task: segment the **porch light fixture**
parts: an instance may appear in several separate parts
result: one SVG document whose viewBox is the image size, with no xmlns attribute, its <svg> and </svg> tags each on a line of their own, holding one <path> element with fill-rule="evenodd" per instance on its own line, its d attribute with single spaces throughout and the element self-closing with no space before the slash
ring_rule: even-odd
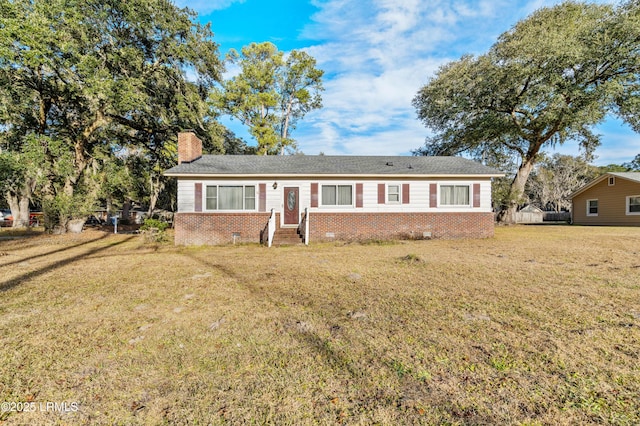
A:
<svg viewBox="0 0 640 426">
<path fill-rule="evenodd" d="M 275 181 L 272 186 L 274 190 L 277 189 L 278 185 L 277 181 L 276 183 Z"/>
</svg>

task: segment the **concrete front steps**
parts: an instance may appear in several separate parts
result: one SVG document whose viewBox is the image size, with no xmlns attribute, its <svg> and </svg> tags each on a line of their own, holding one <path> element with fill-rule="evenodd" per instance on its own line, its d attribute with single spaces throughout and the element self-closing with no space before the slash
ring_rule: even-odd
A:
<svg viewBox="0 0 640 426">
<path fill-rule="evenodd" d="M 297 228 L 280 228 L 275 231 L 272 245 L 295 245 L 303 243 L 302 236 L 297 233 Z"/>
</svg>

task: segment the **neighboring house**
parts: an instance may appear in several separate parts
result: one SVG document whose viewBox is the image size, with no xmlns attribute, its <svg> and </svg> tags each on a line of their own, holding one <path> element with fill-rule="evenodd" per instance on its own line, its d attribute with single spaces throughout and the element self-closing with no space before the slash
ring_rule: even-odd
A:
<svg viewBox="0 0 640 426">
<path fill-rule="evenodd" d="M 570 197 L 572 201 L 572 223 L 582 225 L 640 226 L 640 172 L 612 172 L 601 176 L 595 179 L 575 192 Z"/>
<path fill-rule="evenodd" d="M 502 176 L 502 172 L 459 157 L 367 156 L 315 156 L 301 155 L 279 156 L 244 156 L 202 155 L 202 143 L 193 133 L 179 133 L 178 165 L 165 172 L 165 176 L 176 177 L 178 181 L 178 210 L 174 217 L 175 244 L 223 244 L 237 241 L 246 242 L 268 241 L 278 243 L 278 238 L 308 243 L 316 241 L 409 238 L 486 238 L 494 235 L 494 216 L 492 211 L 491 188 L 492 178 Z"/>
</svg>

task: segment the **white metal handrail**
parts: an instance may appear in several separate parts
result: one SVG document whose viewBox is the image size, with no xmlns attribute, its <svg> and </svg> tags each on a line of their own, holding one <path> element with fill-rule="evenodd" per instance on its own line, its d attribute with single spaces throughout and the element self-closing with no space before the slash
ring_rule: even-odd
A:
<svg viewBox="0 0 640 426">
<path fill-rule="evenodd" d="M 276 231 L 276 227 L 275 214 L 274 209 L 271 209 L 271 214 L 269 218 L 268 225 L 268 247 L 272 247 L 273 238 Z"/>
<path fill-rule="evenodd" d="M 309 209 L 305 207 L 304 223 L 305 221 L 304 238 L 304 244 L 307 245 L 309 244 Z"/>
</svg>

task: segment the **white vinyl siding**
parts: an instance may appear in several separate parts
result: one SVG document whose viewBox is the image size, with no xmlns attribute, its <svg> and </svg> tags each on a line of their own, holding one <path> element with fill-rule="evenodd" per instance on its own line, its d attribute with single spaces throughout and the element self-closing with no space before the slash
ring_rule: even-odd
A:
<svg viewBox="0 0 640 426">
<path fill-rule="evenodd" d="M 435 207 L 430 207 L 430 184 L 439 184 L 437 195 L 439 199 L 439 187 L 444 185 L 465 186 L 472 188 L 474 183 L 480 183 L 481 208 L 473 208 L 473 211 L 484 212 L 491 212 L 491 183 L 489 179 L 482 180 L 452 179 L 443 180 L 429 179 L 383 179 L 379 178 L 373 179 L 324 179 L 310 178 L 287 179 L 279 178 L 277 187 L 273 189 L 274 179 L 178 179 L 178 212 L 194 212 L 195 200 L 194 187 L 196 183 L 202 183 L 202 212 L 232 212 L 228 210 L 214 210 L 207 208 L 206 195 L 208 186 L 250 186 L 256 189 L 252 198 L 245 193 L 245 211 L 257 211 L 259 195 L 259 184 L 265 184 L 265 206 L 267 214 L 272 208 L 276 212 L 282 212 L 285 203 L 283 187 L 299 187 L 300 193 L 299 203 L 301 209 L 311 206 L 311 183 L 318 183 L 318 207 L 311 209 L 311 213 L 329 209 L 333 212 L 353 212 L 355 208 L 356 183 L 362 183 L 363 187 L 362 200 L 363 208 L 357 208 L 358 212 L 434 212 L 458 212 L 463 206 L 450 206 L 439 204 Z M 350 204 L 325 206 L 322 202 L 322 186 L 344 186 L 350 188 Z M 388 186 L 400 186 L 400 203 L 388 203 Z M 378 204 L 378 186 L 381 182 L 386 185 L 385 204 Z M 402 204 L 402 184 L 408 184 L 410 189 L 410 203 Z M 465 208 L 472 208 L 468 204 Z M 252 202 L 255 207 L 251 209 Z"/>
<path fill-rule="evenodd" d="M 193 212 L 195 207 L 195 196 L 194 187 L 195 181 L 191 180 L 182 179 L 178 179 L 177 186 L 177 204 L 178 212 Z"/>
</svg>

